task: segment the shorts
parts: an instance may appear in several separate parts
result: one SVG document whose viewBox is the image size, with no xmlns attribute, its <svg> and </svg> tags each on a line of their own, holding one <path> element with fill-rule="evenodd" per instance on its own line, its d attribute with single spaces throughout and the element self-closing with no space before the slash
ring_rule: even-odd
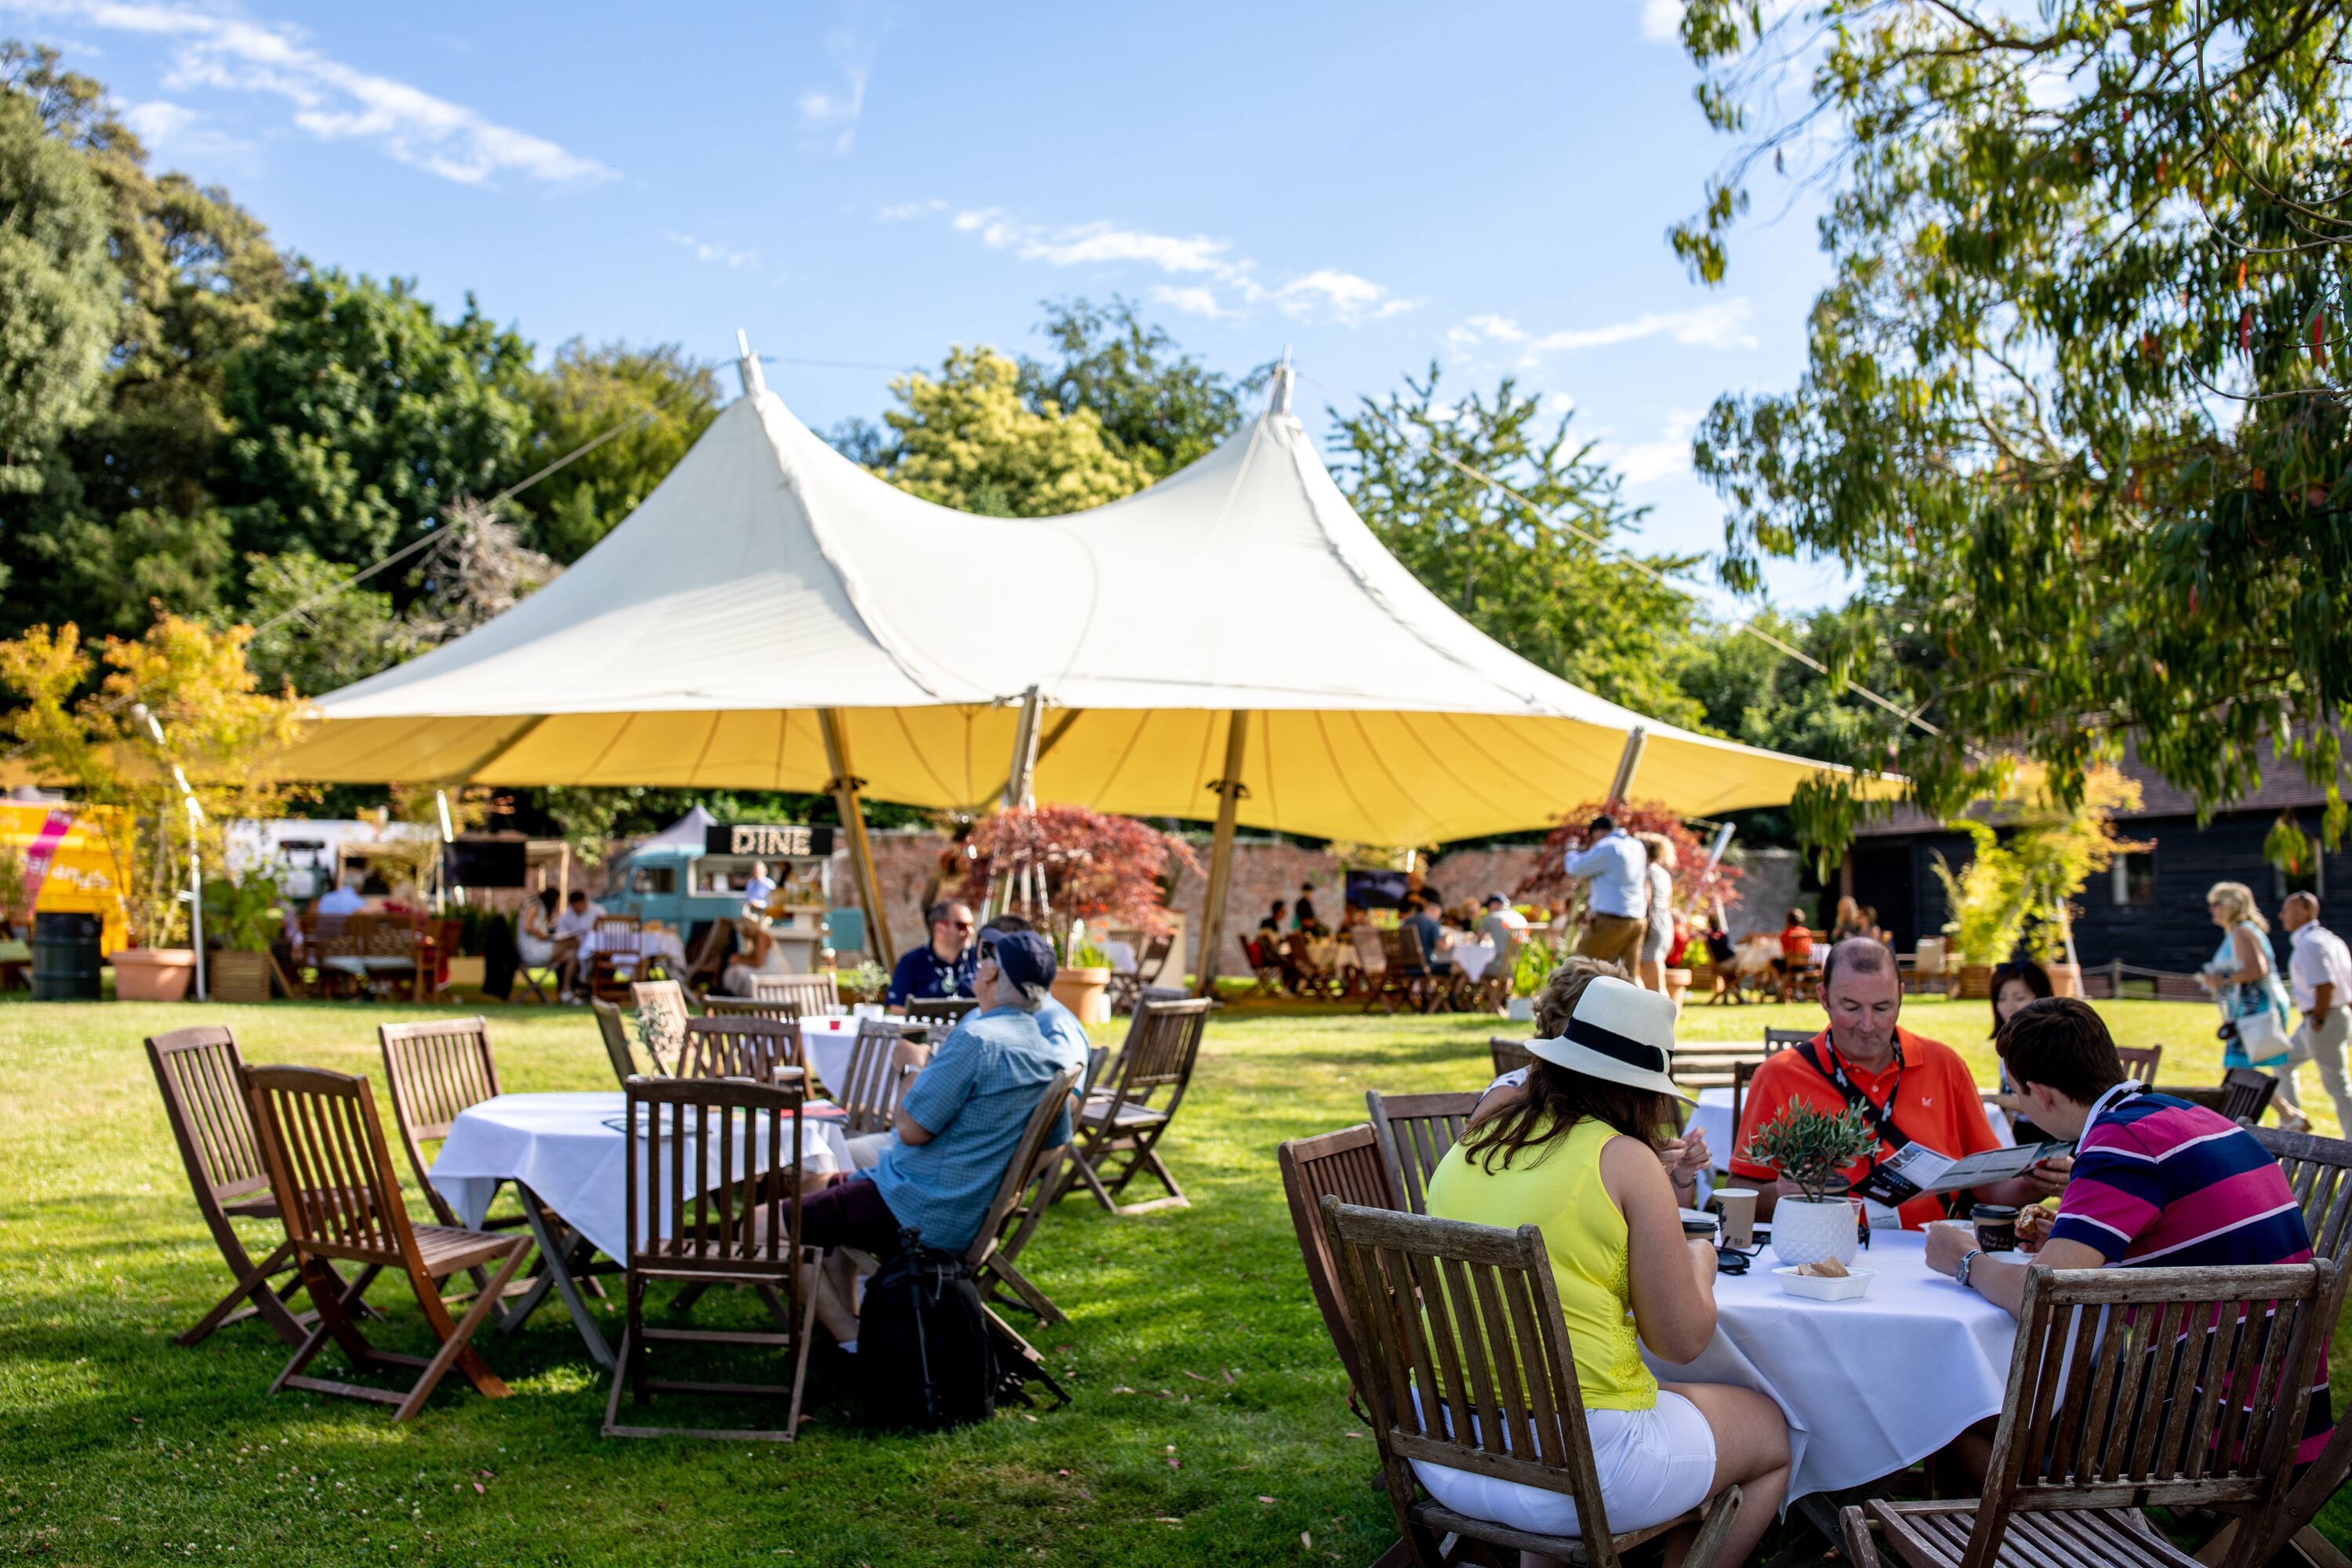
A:
<svg viewBox="0 0 2352 1568">
<path fill-rule="evenodd" d="M 551 962 L 554 944 L 547 939 L 525 934 L 518 936 L 519 955 L 525 965 L 534 968 L 544 967 Z"/>
<path fill-rule="evenodd" d="M 1644 963 L 1663 963 L 1671 943 L 1673 931 L 1671 922 L 1652 921 L 1647 926 L 1640 947 L 1639 961 Z"/>
<path fill-rule="evenodd" d="M 1709 1495 L 1717 1462 L 1713 1432 L 1696 1405 L 1678 1394 L 1660 1388 L 1654 1408 L 1640 1411 L 1587 1410 L 1587 1426 L 1609 1527 L 1615 1533 L 1644 1530 L 1666 1522 L 1701 1505 Z M 1533 1533 L 1577 1537 L 1581 1532 L 1573 1499 L 1569 1494 L 1497 1479 L 1417 1459 L 1411 1461 L 1417 1478 L 1438 1503 L 1459 1513 Z"/>
</svg>

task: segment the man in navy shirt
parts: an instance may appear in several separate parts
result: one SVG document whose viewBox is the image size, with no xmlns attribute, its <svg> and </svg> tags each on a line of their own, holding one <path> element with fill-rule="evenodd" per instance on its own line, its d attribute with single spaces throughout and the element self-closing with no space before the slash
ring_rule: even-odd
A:
<svg viewBox="0 0 2352 1568">
<path fill-rule="evenodd" d="M 928 910 L 930 936 L 929 944 L 900 955 L 885 998 L 888 1006 L 902 1007 L 908 1000 L 973 996 L 975 960 L 971 946 L 975 921 L 971 907 L 959 901 L 943 900 Z"/>
</svg>

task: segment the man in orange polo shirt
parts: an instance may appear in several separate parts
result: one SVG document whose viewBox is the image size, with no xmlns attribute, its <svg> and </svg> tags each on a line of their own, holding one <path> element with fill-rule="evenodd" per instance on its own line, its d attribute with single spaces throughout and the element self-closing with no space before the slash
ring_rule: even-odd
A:
<svg viewBox="0 0 2352 1568">
<path fill-rule="evenodd" d="M 1769 1217 L 1779 1194 L 1799 1191 L 1769 1167 L 1741 1156 L 1752 1135 L 1794 1100 L 1832 1114 L 1859 1101 L 1882 1126 L 1881 1155 L 1889 1154 L 1904 1138 L 1954 1159 L 1998 1147 L 1969 1068 L 1952 1048 L 1899 1028 L 1902 991 L 1894 955 L 1884 944 L 1866 937 L 1837 942 L 1825 960 L 1822 994 L 1830 1026 L 1807 1045 L 1776 1051 L 1757 1068 L 1746 1096 L 1728 1167 L 1732 1184 L 1759 1189 L 1758 1218 Z M 2071 1161 L 2047 1161 L 2025 1175 L 1977 1189 L 1971 1195 L 1979 1202 L 2021 1205 L 2039 1202 L 2063 1190 Z M 1948 1214 L 1942 1195 L 1923 1194 L 1901 1203 L 1897 1210 L 1904 1228 L 1918 1229 Z M 1866 1157 L 1843 1173 L 1849 1184 L 1859 1191 L 1876 1162 Z"/>
</svg>

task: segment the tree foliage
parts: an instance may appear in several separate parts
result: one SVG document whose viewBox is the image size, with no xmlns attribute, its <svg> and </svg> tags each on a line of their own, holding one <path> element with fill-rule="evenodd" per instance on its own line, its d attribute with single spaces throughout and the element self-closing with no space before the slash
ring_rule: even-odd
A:
<svg viewBox="0 0 2352 1568">
<path fill-rule="evenodd" d="M 1706 866 L 1707 845 L 1675 810 L 1661 801 L 1590 801 L 1570 808 L 1531 855 L 1527 872 L 1513 891 L 1516 899 L 1543 899 L 1566 890 L 1570 883 L 1563 866 L 1570 837 L 1582 838 L 1594 816 L 1606 811 L 1628 833 L 1657 832 L 1665 836 L 1675 847 L 1677 864 L 1671 873 L 1676 908 L 1700 910 L 1717 900 L 1727 908 L 1738 904 L 1740 868 L 1726 864 L 1709 873 Z"/>
<path fill-rule="evenodd" d="M 1230 377 L 1207 368 L 1184 353 L 1164 328 L 1140 321 L 1131 301 L 1116 296 L 1099 307 L 1085 298 L 1046 301 L 1039 331 L 1060 353 L 1055 363 L 1024 356 L 1018 379 L 1024 401 L 1034 412 L 1052 407 L 1072 414 L 1084 410 L 1095 414 L 1112 448 L 1141 464 L 1155 480 L 1189 464 L 1213 449 L 1241 423 L 1240 388 Z"/>
<path fill-rule="evenodd" d="M 2347 528 L 2347 279 L 2352 261 L 2352 12 L 2342 5 L 2244 0 L 1980 7 L 1942 0 L 1822 0 L 1784 10 L 1741 0 L 1692 0 L 1683 22 L 1708 117 L 1744 149 L 1674 243 L 1706 281 L 1726 276 L 1727 238 L 1767 159 L 1831 190 L 1820 233 L 1834 273 L 1812 310 L 1808 369 L 1793 392 L 1720 399 L 1699 434 L 1696 460 L 1728 503 L 1727 579 L 1752 585 L 1763 556 L 1826 552 L 1867 574 L 1936 656 L 1884 672 L 1939 732 L 1906 728 L 1894 761 L 1927 808 L 1945 816 L 1997 783 L 1984 738 L 2015 741 L 2048 765 L 2059 797 L 2079 800 L 2089 771 L 2137 729 L 2142 756 L 2210 810 L 2258 784 L 2258 741 L 2273 736 L 2329 790 L 2331 825 L 2342 824 L 2335 725 L 2352 682 L 2352 528 Z M 1832 840 L 1852 826 L 1851 801 L 1808 800 L 1814 832 Z M 1793 112 L 1777 112 L 1790 72 L 1810 72 Z"/>
<path fill-rule="evenodd" d="M 14 91 L 0 94 L 0 492 L 26 492 L 41 489 L 47 452 L 65 431 L 87 418 L 100 378 L 116 311 L 107 251 L 107 208 L 103 191 L 82 160 L 47 133 L 31 102 Z"/>
<path fill-rule="evenodd" d="M 576 561 L 642 503 L 704 431 L 717 414 L 719 388 L 710 367 L 689 360 L 677 344 L 641 349 L 616 342 L 593 348 L 575 338 L 559 347 L 547 369 L 526 384 L 532 430 L 519 466 L 529 472 L 562 458 L 622 426 L 627 427 L 533 486 L 517 510 L 534 520 L 526 541 L 563 564 Z"/>
<path fill-rule="evenodd" d="M 485 494 L 515 471 L 531 420 L 524 386 L 530 371 L 529 347 L 518 335 L 492 326 L 469 298 L 463 315 L 445 322 L 406 279 L 382 284 L 330 268 L 310 268 L 287 291 L 267 336 L 229 361 L 225 408 L 239 432 L 229 445 L 229 508 L 239 549 L 273 553 L 299 548 L 328 561 L 366 564 L 436 525 L 442 509 L 464 496 Z"/>
<path fill-rule="evenodd" d="M 1618 546 L 1638 528 L 1643 512 L 1623 501 L 1620 479 L 1570 435 L 1572 413 L 1547 422 L 1538 399 L 1506 377 L 1492 394 L 1442 399 L 1434 363 L 1425 379 L 1354 413 L 1334 416 L 1335 476 L 1352 504 L 1386 547 L 1449 607 L 1522 658 L 1613 700 L 1675 724 L 1697 721 L 1700 710 L 1673 681 L 1672 666 L 1694 616 L 1690 598 L 1596 542 Z M 1694 557 L 1647 557 L 1654 572 L 1682 573 Z M 1533 508 L 1463 472 L 1465 468 L 1503 479 Z"/>
<path fill-rule="evenodd" d="M 1091 408 L 1066 414 L 1052 402 L 1033 409 L 1022 397 L 1020 367 L 993 349 L 951 348 L 937 378 L 915 373 L 892 381 L 891 391 L 900 406 L 883 415 L 890 437 L 870 463 L 876 473 L 911 494 L 961 510 L 999 517 L 1036 517 L 1064 514 L 1105 504 L 1149 485 L 1154 474 L 1145 463 L 1119 452 Z"/>
</svg>

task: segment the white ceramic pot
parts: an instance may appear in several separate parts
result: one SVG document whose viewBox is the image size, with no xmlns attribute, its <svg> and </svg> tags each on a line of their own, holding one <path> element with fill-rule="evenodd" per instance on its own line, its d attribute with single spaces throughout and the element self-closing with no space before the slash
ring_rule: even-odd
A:
<svg viewBox="0 0 2352 1568">
<path fill-rule="evenodd" d="M 1532 1022 L 1534 1017 L 1534 998 L 1514 996 L 1507 1001 L 1506 1016 L 1508 1021 L 1524 1022 Z"/>
<path fill-rule="evenodd" d="M 1843 1264 L 1852 1264 L 1859 1250 L 1857 1226 L 1852 1205 L 1842 1196 L 1822 1201 L 1784 1195 L 1777 1202 L 1770 1219 L 1772 1248 L 1781 1265 L 1794 1267 L 1834 1258 Z"/>
</svg>

